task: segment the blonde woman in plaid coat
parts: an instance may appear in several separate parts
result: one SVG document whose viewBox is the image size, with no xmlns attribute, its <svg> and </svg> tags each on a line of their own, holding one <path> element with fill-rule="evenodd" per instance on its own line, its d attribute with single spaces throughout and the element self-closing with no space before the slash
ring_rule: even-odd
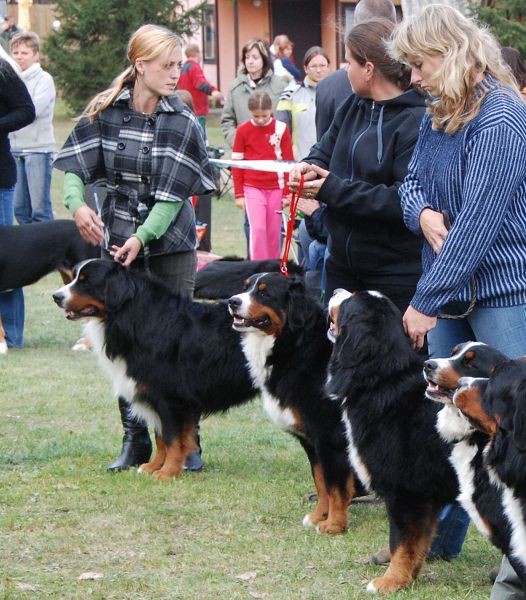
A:
<svg viewBox="0 0 526 600">
<path fill-rule="evenodd" d="M 99 94 L 90 102 L 59 153 L 53 166 L 65 172 L 64 187 L 65 204 L 72 214 L 81 235 L 87 242 L 102 246 L 102 256 L 139 269 L 147 268 L 177 291 L 192 295 L 195 277 L 197 243 L 194 211 L 189 198 L 193 195 L 209 195 L 215 188 L 208 161 L 204 139 L 196 118 L 175 93 L 182 66 L 182 50 L 180 38 L 168 29 L 154 25 L 143 25 L 131 36 L 128 46 L 129 67 L 116 78 L 110 88 Z M 125 398 L 118 398 L 125 433 L 122 453 L 108 470 L 120 470 L 148 461 L 151 451 L 151 443 L 146 426 L 133 418 Z M 83 202 L 85 184 L 104 184 L 107 193 L 99 214 Z M 201 467 L 200 457 L 191 457 L 196 460 L 192 467 Z"/>
</svg>

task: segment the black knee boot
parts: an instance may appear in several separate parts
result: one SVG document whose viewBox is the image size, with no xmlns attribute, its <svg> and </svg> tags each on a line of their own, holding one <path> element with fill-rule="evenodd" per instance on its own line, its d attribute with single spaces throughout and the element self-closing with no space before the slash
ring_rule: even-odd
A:
<svg viewBox="0 0 526 600">
<path fill-rule="evenodd" d="M 197 450 L 193 451 L 188 454 L 183 468 L 185 471 L 196 472 L 201 472 L 204 466 L 201 456 L 201 449 L 199 431 L 199 425 L 197 425 L 197 431 L 196 438 Z"/>
<path fill-rule="evenodd" d="M 107 471 L 118 471 L 125 470 L 132 466 L 137 466 L 149 461 L 152 451 L 152 444 L 147 427 L 143 421 L 133 416 L 128 402 L 123 398 L 119 396 L 118 401 L 119 409 L 124 430 L 123 443 L 121 453 L 117 459 L 107 467 Z"/>
</svg>

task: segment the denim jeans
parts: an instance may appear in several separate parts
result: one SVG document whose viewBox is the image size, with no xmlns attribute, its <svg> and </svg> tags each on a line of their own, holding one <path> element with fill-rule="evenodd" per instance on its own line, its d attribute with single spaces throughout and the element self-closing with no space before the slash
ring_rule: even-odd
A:
<svg viewBox="0 0 526 600">
<path fill-rule="evenodd" d="M 14 206 L 15 217 L 19 224 L 27 224 L 33 222 L 49 221 L 53 219 L 52 203 L 51 198 L 52 153 L 36 152 L 25 153 L 13 152 L 17 168 L 17 182 L 15 187 Z"/>
<path fill-rule="evenodd" d="M 514 307 L 496 308 L 476 307 L 470 315 L 464 319 L 454 320 L 439 319 L 436 328 L 428 333 L 429 354 L 433 358 L 447 357 L 451 355 L 451 351 L 455 345 L 467 341 L 479 341 L 487 344 L 506 354 L 512 359 L 526 354 L 526 305 L 519 305 Z M 469 524 L 469 516 L 457 503 L 445 507 L 440 516 L 438 529 L 430 550 L 430 555 L 448 559 L 458 556 L 462 547 Z"/>
<path fill-rule="evenodd" d="M 19 289 L 0 293 L 0 313 L 5 331 L 6 336 L 6 340 L 8 347 L 23 347 L 24 315 L 25 311 L 23 291 L 20 287 Z M 7 225 L 13 225 L 13 207 L 14 187 L 0 189 L 0 224 Z"/>
</svg>

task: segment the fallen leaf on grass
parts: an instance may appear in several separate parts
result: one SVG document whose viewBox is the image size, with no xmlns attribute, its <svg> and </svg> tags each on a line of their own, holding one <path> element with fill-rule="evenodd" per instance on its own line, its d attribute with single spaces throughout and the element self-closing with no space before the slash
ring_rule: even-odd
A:
<svg viewBox="0 0 526 600">
<path fill-rule="evenodd" d="M 37 591 L 38 587 L 27 583 L 17 583 L 16 586 L 17 589 L 24 591 Z"/>
<path fill-rule="evenodd" d="M 96 580 L 104 578 L 102 573 L 94 572 L 83 572 L 78 578 L 78 580 Z"/>
<path fill-rule="evenodd" d="M 250 590 L 249 595 L 254 598 L 261 599 L 266 597 L 266 593 L 253 591 L 251 591 Z"/>
<path fill-rule="evenodd" d="M 235 576 L 235 578 L 245 581 L 253 582 L 258 574 L 254 571 L 250 571 L 252 572 L 246 572 Z"/>
</svg>

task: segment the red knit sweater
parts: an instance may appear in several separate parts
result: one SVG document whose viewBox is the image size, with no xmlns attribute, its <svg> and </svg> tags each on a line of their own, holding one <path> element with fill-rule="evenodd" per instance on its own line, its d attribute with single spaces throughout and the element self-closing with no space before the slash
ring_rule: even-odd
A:
<svg viewBox="0 0 526 600">
<path fill-rule="evenodd" d="M 257 126 L 250 120 L 242 124 L 237 128 L 236 135 L 232 151 L 232 159 L 243 160 L 294 160 L 290 131 L 286 125 L 273 118 L 267 126 Z M 234 184 L 235 198 L 244 196 L 243 185 L 264 189 L 284 189 L 284 194 L 288 193 L 287 184 L 289 175 L 278 173 L 232 168 Z"/>
<path fill-rule="evenodd" d="M 208 96 L 212 94 L 217 88 L 207 81 L 200 65 L 195 59 L 190 57 L 184 64 L 182 69 L 180 78 L 178 82 L 178 89 L 189 91 L 193 98 L 195 114 L 199 116 L 208 115 L 209 109 Z"/>
</svg>

